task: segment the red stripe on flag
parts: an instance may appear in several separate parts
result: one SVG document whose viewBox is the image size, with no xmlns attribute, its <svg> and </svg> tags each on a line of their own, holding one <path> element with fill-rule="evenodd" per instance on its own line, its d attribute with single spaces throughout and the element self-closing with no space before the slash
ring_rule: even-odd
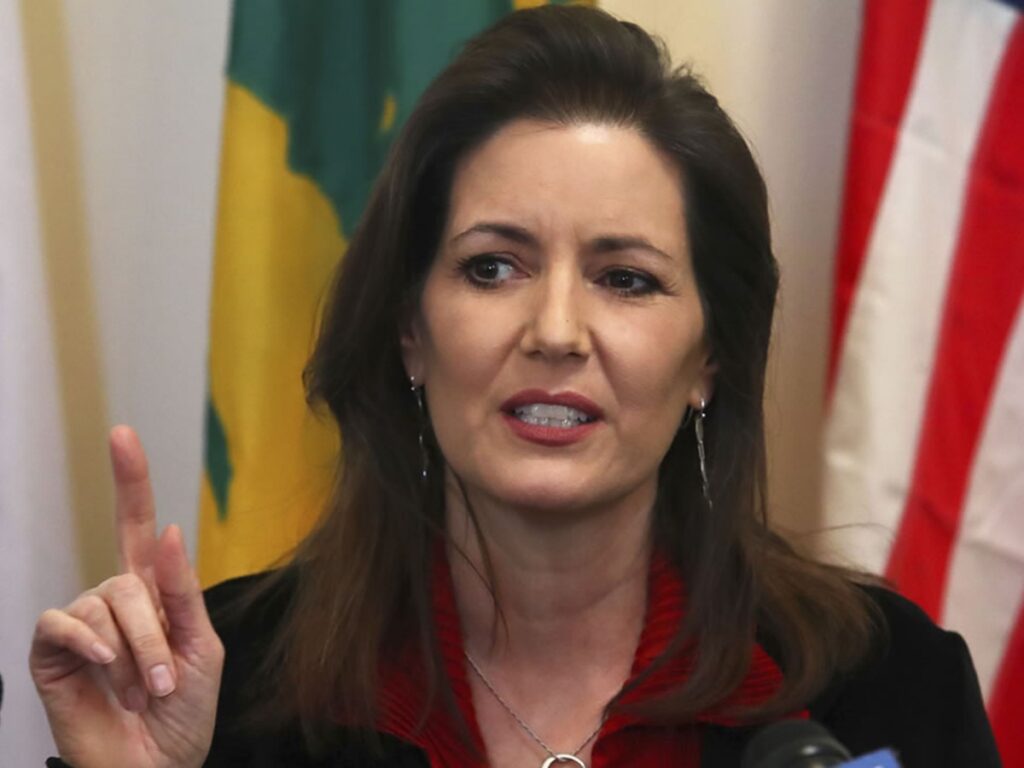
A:
<svg viewBox="0 0 1024 768">
<path fill-rule="evenodd" d="M 990 719 L 1003 763 L 1007 766 L 1024 766 L 1024 730 L 1021 726 L 1021 716 L 1024 711 L 1024 604 L 1018 612 L 1015 625 L 1002 661 L 988 705 Z"/>
<path fill-rule="evenodd" d="M 1024 294 L 1024 122 L 1024 21 L 1015 23 L 994 86 L 969 177 L 962 224 L 947 291 L 945 307 L 910 492 L 886 572 L 903 593 L 920 604 L 933 618 L 939 621 L 951 557 L 973 459 L 1006 343 Z"/>
<path fill-rule="evenodd" d="M 850 308 L 855 292 L 869 236 L 887 176 L 913 79 L 929 6 L 928 0 L 910 0 L 894 3 L 884 0 L 867 0 L 864 7 L 858 75 L 855 93 L 834 286 L 832 330 L 828 369 L 828 392 L 832 392 L 841 345 Z"/>
</svg>

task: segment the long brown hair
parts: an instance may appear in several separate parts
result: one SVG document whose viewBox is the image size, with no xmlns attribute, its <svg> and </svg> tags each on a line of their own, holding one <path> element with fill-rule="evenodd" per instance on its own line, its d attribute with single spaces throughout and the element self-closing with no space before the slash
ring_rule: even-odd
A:
<svg viewBox="0 0 1024 768">
<path fill-rule="evenodd" d="M 432 691 L 451 703 L 434 637 L 428 576 L 434 544 L 445 535 L 442 471 L 421 483 L 418 435 L 423 428 L 432 465 L 444 464 L 427 424 L 422 424 L 400 360 L 399 328 L 415 309 L 446 218 L 453 169 L 460 158 L 512 119 L 527 117 L 563 124 L 598 122 L 633 127 L 680 168 L 692 258 L 716 372 L 715 397 L 707 413 L 706 440 L 712 507 L 703 499 L 695 441 L 682 427 L 661 465 L 656 513 L 658 540 L 686 581 L 689 610 L 671 651 L 686 647 L 695 653 L 695 669 L 681 689 L 645 706 L 651 716 L 678 723 L 725 698 L 741 681 L 749 663 L 752 637 L 762 637 L 785 672 L 783 689 L 765 708 L 748 714 L 766 716 L 804 705 L 836 672 L 857 663 L 872 643 L 873 613 L 869 602 L 846 574 L 799 556 L 767 526 L 763 386 L 778 278 L 771 242 L 765 184 L 746 143 L 715 99 L 687 69 L 672 69 L 664 47 L 641 29 L 598 10 L 579 7 L 546 7 L 512 14 L 473 40 L 426 91 L 393 146 L 335 280 L 305 382 L 311 404 L 325 404 L 340 427 L 343 445 L 335 491 L 318 525 L 277 578 L 294 580 L 294 596 L 268 656 L 279 673 L 276 705 L 317 732 L 338 721 L 371 727 L 375 717 L 378 662 L 407 638 L 418 638 Z"/>
</svg>

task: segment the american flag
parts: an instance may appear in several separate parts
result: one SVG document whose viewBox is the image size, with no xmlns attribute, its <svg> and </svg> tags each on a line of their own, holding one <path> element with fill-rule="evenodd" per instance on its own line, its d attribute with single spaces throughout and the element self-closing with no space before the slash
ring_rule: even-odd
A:
<svg viewBox="0 0 1024 768">
<path fill-rule="evenodd" d="M 886 576 L 941 624 L 962 634 L 969 644 L 1005 765 L 1024 766 L 1024 580 L 1024 76 L 1024 11 L 1021 0 L 866 0 L 835 281 L 825 452 L 826 519 L 836 529 L 834 545 L 850 560 Z"/>
</svg>

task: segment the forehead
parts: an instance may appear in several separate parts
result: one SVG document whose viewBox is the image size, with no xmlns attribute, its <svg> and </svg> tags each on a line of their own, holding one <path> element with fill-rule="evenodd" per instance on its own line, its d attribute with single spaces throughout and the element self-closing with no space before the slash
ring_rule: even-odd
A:
<svg viewBox="0 0 1024 768">
<path fill-rule="evenodd" d="M 585 235 L 607 228 L 629 231 L 657 239 L 662 247 L 678 250 L 685 248 L 685 214 L 680 173 L 674 163 L 638 131 L 630 127 L 590 123 L 563 125 L 525 119 L 511 122 L 465 156 L 457 166 L 453 179 L 447 230 L 451 233 L 473 225 L 480 218 L 506 217 L 540 232 L 572 228 Z"/>
</svg>

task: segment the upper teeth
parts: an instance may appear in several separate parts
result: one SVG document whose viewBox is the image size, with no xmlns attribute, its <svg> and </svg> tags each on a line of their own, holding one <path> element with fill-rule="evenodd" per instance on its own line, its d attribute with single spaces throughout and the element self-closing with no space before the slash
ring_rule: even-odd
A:
<svg viewBox="0 0 1024 768">
<path fill-rule="evenodd" d="M 591 417 L 579 410 L 563 405 L 537 403 L 515 407 L 515 416 L 528 423 L 546 426 L 561 426 L 566 427 L 591 421 Z"/>
</svg>

